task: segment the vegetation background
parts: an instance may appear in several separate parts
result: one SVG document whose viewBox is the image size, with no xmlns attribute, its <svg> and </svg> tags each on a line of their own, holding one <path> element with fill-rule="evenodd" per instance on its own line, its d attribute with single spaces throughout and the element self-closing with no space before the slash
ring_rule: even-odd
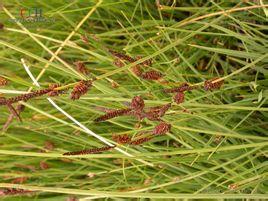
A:
<svg viewBox="0 0 268 201">
<path fill-rule="evenodd" d="M 174 104 L 162 119 L 172 125 L 171 131 L 166 135 L 156 138 L 140 146 L 128 146 L 118 145 L 120 149 L 132 155 L 127 155 L 117 150 L 113 150 L 97 154 L 78 156 L 62 156 L 64 152 L 104 146 L 103 142 L 89 134 L 50 104 L 44 96 L 22 103 L 26 106 L 25 111 L 21 113 L 22 124 L 15 119 L 0 135 L 0 200 L 84 200 L 97 199 L 101 200 L 126 199 L 178 199 L 182 198 L 227 199 L 267 199 L 267 180 L 268 80 L 268 28 L 267 24 L 268 4 L 261 0 L 234 0 L 230 1 L 220 0 L 209 1 L 199 0 L 184 1 L 180 0 L 155 1 L 151 0 L 85 1 L 81 0 L 65 1 L 61 0 L 39 1 L 1 0 L 0 21 L 4 26 L 0 32 L 0 75 L 9 81 L 9 85 L 0 87 L 0 97 L 11 97 L 25 92 L 30 88 L 37 89 L 23 67 L 21 59 L 29 66 L 33 76 L 37 77 L 42 88 L 46 88 L 52 83 L 67 85 L 86 78 L 98 77 L 91 90 L 79 100 L 71 101 L 69 92 L 53 99 L 57 105 L 97 135 L 112 142 L 112 134 L 126 134 L 135 135 L 139 132 L 151 130 L 157 123 L 146 119 L 137 127 L 137 120 L 127 116 L 115 118 L 101 123 L 93 123 L 94 119 L 104 113 L 97 108 L 102 107 L 116 109 L 123 108 L 136 95 L 142 95 L 147 106 L 154 106 L 166 104 L 172 100 L 172 95 L 163 93 L 161 89 L 173 87 L 185 82 L 201 86 L 205 80 L 215 77 L 224 78 L 224 84 L 221 89 L 210 92 L 202 89 L 187 92 L 183 103 L 178 105 Z M 153 59 L 153 65 L 147 68 L 160 71 L 165 75 L 162 81 L 149 81 L 138 78 L 129 68 L 147 59 Z M 120 69 L 113 64 L 114 57 L 108 52 L 107 48 L 122 52 L 134 57 L 142 55 L 142 59 L 135 63 L 129 63 Z M 21 19 L 21 9 L 28 11 L 34 8 L 41 9 L 45 22 L 26 22 L 12 19 Z M 3 195 L 6 189 L 12 188 L 38 191 L 25 195 Z M 91 74 L 85 77 L 76 71 L 73 62 L 83 61 Z M 9 115 L 7 108 L 0 106 L 0 126 L 4 125 Z"/>
</svg>

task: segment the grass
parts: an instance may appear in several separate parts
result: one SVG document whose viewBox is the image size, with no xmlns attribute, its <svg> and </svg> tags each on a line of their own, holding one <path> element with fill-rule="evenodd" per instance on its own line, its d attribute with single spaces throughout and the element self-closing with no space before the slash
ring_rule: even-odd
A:
<svg viewBox="0 0 268 201">
<path fill-rule="evenodd" d="M 0 87 L 0 97 L 11 97 L 41 88 L 46 88 L 52 83 L 60 83 L 64 88 L 72 87 L 82 79 L 96 78 L 92 88 L 78 100 L 70 101 L 70 90 L 61 96 L 49 98 L 44 96 L 20 103 L 27 107 L 21 114 L 23 122 L 12 121 L 7 130 L 0 132 L 0 193 L 7 189 L 23 189 L 37 192 L 25 195 L 0 196 L 4 200 L 66 200 L 74 197 L 81 200 L 96 199 L 100 200 L 191 199 L 267 199 L 267 168 L 268 92 L 267 51 L 268 43 L 267 30 L 268 4 L 261 0 L 253 1 L 201 1 L 160 1 L 146 0 L 64 1 L 60 0 L 42 1 L 33 1 L 3 0 L 0 14 L 4 29 L 0 31 L 0 76 L 8 80 L 10 84 Z M 136 95 L 142 96 L 147 107 L 167 104 L 172 101 L 172 94 L 163 94 L 162 89 L 178 86 L 185 81 L 200 88 L 185 93 L 185 101 L 181 104 L 174 104 L 162 119 L 172 125 L 171 131 L 139 146 L 118 145 L 116 149 L 98 154 L 85 155 L 63 156 L 63 153 L 113 144 L 112 134 L 128 134 L 135 137 L 139 132 L 152 130 L 159 122 L 146 119 L 137 127 L 138 121 L 132 117 L 124 116 L 96 124 L 93 120 L 104 113 L 96 108 L 122 109 Z M 151 81 L 142 79 L 130 71 L 132 67 L 152 58 L 153 65 L 145 68 L 159 71 L 165 75 L 161 81 Z M 20 12 L 21 7 L 27 10 L 31 8 L 42 8 L 43 16 L 49 21 L 43 22 L 24 22 L 13 19 L 21 19 Z M 106 48 L 125 53 L 133 57 L 141 55 L 142 59 L 119 68 L 113 64 L 113 57 Z M 202 87 L 205 81 L 218 76 L 225 83 L 219 90 L 205 91 Z M 83 61 L 91 75 L 85 75 L 77 71 L 73 64 L 77 61 Z M 0 126 L 4 125 L 10 114 L 6 107 L 0 105 Z M 88 43 L 83 42 L 81 36 L 87 36 Z M 17 182 L 21 177 L 27 178 L 26 182 Z M 48 164 L 48 168 L 43 168 L 42 163 Z M 52 143 L 53 149 L 47 146 Z"/>
</svg>

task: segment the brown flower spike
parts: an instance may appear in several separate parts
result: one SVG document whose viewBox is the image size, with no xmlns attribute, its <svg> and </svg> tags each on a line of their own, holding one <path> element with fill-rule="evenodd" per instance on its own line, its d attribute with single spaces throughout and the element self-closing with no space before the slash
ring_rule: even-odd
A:
<svg viewBox="0 0 268 201">
<path fill-rule="evenodd" d="M 155 127 L 152 133 L 155 135 L 163 135 L 170 131 L 171 127 L 171 124 L 169 124 L 165 122 L 162 122 L 156 126 Z"/>
<path fill-rule="evenodd" d="M 128 144 L 131 140 L 132 139 L 128 136 L 130 135 L 124 134 L 122 135 L 114 135 L 113 134 L 112 139 L 119 144 Z"/>
<path fill-rule="evenodd" d="M 56 88 L 60 87 L 60 84 L 52 84 L 48 87 L 53 90 L 51 91 L 49 92 L 48 95 L 49 96 L 51 97 L 58 96 L 61 94 L 62 94 L 66 91 L 62 90 L 54 90 Z"/>
<path fill-rule="evenodd" d="M 129 56 L 123 53 L 122 53 L 112 50 L 109 49 L 108 51 L 114 56 L 120 59 L 127 61 L 131 63 L 135 62 L 136 60 Z"/>
<path fill-rule="evenodd" d="M 0 86 L 4 86 L 8 84 L 8 81 L 4 78 L 0 76 Z"/>
<path fill-rule="evenodd" d="M 204 84 L 204 88 L 207 92 L 209 90 L 211 91 L 215 89 L 219 89 L 223 84 L 224 82 L 223 80 L 219 81 L 215 81 L 220 78 L 215 77 L 217 78 L 213 78 L 209 80 L 206 80 Z"/>
<path fill-rule="evenodd" d="M 144 138 L 140 138 L 136 140 L 131 141 L 129 144 L 134 145 L 139 145 L 149 141 L 153 138 L 151 137 L 142 137 Z"/>
<path fill-rule="evenodd" d="M 78 71 L 83 74 L 86 75 L 90 74 L 89 73 L 89 71 L 86 67 L 85 64 L 81 61 L 76 61 L 78 62 L 74 62 L 74 64 L 76 67 L 77 71 Z"/>
<path fill-rule="evenodd" d="M 25 190 L 21 189 L 7 188 L 9 189 L 0 190 L 0 196 L 13 195 L 19 195 L 29 193 L 33 193 L 34 191 Z"/>
<path fill-rule="evenodd" d="M 128 114 L 131 110 L 130 108 L 125 108 L 127 109 L 122 109 L 110 111 L 94 120 L 95 122 L 99 122 L 114 118 L 115 117 L 116 117 Z"/>
<path fill-rule="evenodd" d="M 145 113 L 145 117 L 152 121 L 160 121 L 161 119 L 169 109 L 171 107 L 171 103 L 168 103 L 168 104 L 161 106 L 160 106 L 149 108 L 149 111 Z"/>
<path fill-rule="evenodd" d="M 94 154 L 99 153 L 105 151 L 107 151 L 115 147 L 116 146 L 103 146 L 105 147 L 98 148 L 88 149 L 79 151 L 69 152 L 64 153 L 63 155 L 79 155 Z"/>
<path fill-rule="evenodd" d="M 0 105 L 6 105 L 15 103 L 21 101 L 25 101 L 25 102 L 29 100 L 30 99 L 41 96 L 47 94 L 53 90 L 54 89 L 48 88 L 47 89 L 43 89 L 35 91 L 25 94 L 10 98 L 7 99 L 3 97 L 1 98 L 0 99 Z"/>
<path fill-rule="evenodd" d="M 135 96 L 132 100 L 131 104 L 131 108 L 136 111 L 140 111 L 140 112 L 144 109 L 145 105 L 144 100 L 140 97 L 142 96 Z"/>
<path fill-rule="evenodd" d="M 148 71 L 141 74 L 141 78 L 148 80 L 157 80 L 163 77 L 163 76 L 160 72 L 153 70 L 149 71 Z"/>
<path fill-rule="evenodd" d="M 90 80 L 84 81 L 86 80 L 83 80 L 81 81 L 75 85 L 72 92 L 71 93 L 71 98 L 72 100 L 76 100 L 80 98 L 82 95 L 86 94 L 91 87 L 92 85 L 92 81 Z"/>
<path fill-rule="evenodd" d="M 180 92 L 176 93 L 173 99 L 175 103 L 176 102 L 178 104 L 185 102 L 184 101 L 185 96 L 183 92 Z"/>
</svg>

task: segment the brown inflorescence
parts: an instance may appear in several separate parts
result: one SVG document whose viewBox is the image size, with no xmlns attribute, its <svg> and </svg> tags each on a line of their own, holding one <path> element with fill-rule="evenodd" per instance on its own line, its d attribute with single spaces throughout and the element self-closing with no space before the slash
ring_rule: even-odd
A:
<svg viewBox="0 0 268 201">
<path fill-rule="evenodd" d="M 48 88 L 46 89 L 37 90 L 26 94 L 25 94 L 10 98 L 6 99 L 7 98 L 1 98 L 0 101 L 0 105 L 6 105 L 15 103 L 21 101 L 25 101 L 25 102 L 29 100 L 30 99 L 41 96 L 47 94 L 53 90 L 54 89 Z"/>
<path fill-rule="evenodd" d="M 177 102 L 175 103 L 179 104 L 184 102 L 185 94 L 183 92 L 179 92 L 175 94 L 173 98 L 174 102 Z"/>
<path fill-rule="evenodd" d="M 72 100 L 76 100 L 80 98 L 82 95 L 86 94 L 91 87 L 92 85 L 92 81 L 90 80 L 83 80 L 81 81 L 75 85 L 72 92 L 71 93 L 71 98 Z"/>
<path fill-rule="evenodd" d="M 54 90 L 59 87 L 60 87 L 60 84 L 52 84 L 48 87 L 51 89 L 52 89 L 48 94 L 48 96 L 52 97 L 61 95 L 62 94 L 66 92 L 63 90 Z"/>
<path fill-rule="evenodd" d="M 116 146 L 103 146 L 105 147 L 98 148 L 88 149 L 79 151 L 69 152 L 64 153 L 63 155 L 80 155 L 93 154 L 100 153 L 104 151 L 107 151 L 115 147 Z"/>
<path fill-rule="evenodd" d="M 171 103 L 168 103 L 168 104 L 161 106 L 153 107 L 149 108 L 149 111 L 145 112 L 145 117 L 152 121 L 160 121 L 161 119 L 169 109 L 171 107 Z"/>
<path fill-rule="evenodd" d="M 114 117 L 123 116 L 121 115 L 126 115 L 132 110 L 129 108 L 125 108 L 127 109 L 121 109 L 110 111 L 94 120 L 95 122 L 99 122 L 114 118 Z"/>
<path fill-rule="evenodd" d="M 114 135 L 113 134 L 112 139 L 119 144 L 128 144 L 131 140 L 130 136 L 126 134 L 121 134 L 123 135 Z"/>
<path fill-rule="evenodd" d="M 154 127 L 156 128 L 154 128 L 152 133 L 155 135 L 163 135 L 170 131 L 171 127 L 171 124 L 169 124 L 165 122 L 162 122 L 156 126 Z"/>
<path fill-rule="evenodd" d="M 120 59 L 127 61 L 131 63 L 135 62 L 136 60 L 129 56 L 123 53 L 122 53 L 112 50 L 109 49 L 108 51 L 114 56 Z"/>
<path fill-rule="evenodd" d="M 205 90 L 209 90 L 211 91 L 215 89 L 219 89 L 223 84 L 224 82 L 223 80 L 219 81 L 216 81 L 220 78 L 215 77 L 217 78 L 213 78 L 209 80 L 206 80 L 204 84 L 204 88 Z"/>
<path fill-rule="evenodd" d="M 142 111 L 144 109 L 145 105 L 144 101 L 141 96 L 136 96 L 132 98 L 131 104 L 131 108 L 136 111 Z"/>
<path fill-rule="evenodd" d="M 0 23 L 0 30 L 4 29 L 4 24 Z"/>
<path fill-rule="evenodd" d="M 142 73 L 140 77 L 147 80 L 157 80 L 163 77 L 163 75 L 159 72 L 154 70 L 150 70 L 152 71 L 149 71 Z"/>
<path fill-rule="evenodd" d="M 86 68 L 85 64 L 81 61 L 76 61 L 78 62 L 74 62 L 74 64 L 76 67 L 77 71 L 85 75 L 88 75 L 89 74 L 89 70 Z"/>
<path fill-rule="evenodd" d="M 0 190 L 0 196 L 15 195 L 19 195 L 28 193 L 32 193 L 35 191 L 31 191 L 22 189 L 20 189 L 9 188 L 7 189 Z"/>
<path fill-rule="evenodd" d="M 8 81 L 4 78 L 0 76 L 0 86 L 4 86 L 8 84 Z"/>
<path fill-rule="evenodd" d="M 140 66 L 138 65 L 137 65 L 133 67 L 132 66 L 131 70 L 136 76 L 140 77 L 142 75 L 142 71 Z"/>
<path fill-rule="evenodd" d="M 153 138 L 151 137 L 144 137 L 134 140 L 133 140 L 128 144 L 135 145 L 139 145 L 149 141 Z"/>
</svg>

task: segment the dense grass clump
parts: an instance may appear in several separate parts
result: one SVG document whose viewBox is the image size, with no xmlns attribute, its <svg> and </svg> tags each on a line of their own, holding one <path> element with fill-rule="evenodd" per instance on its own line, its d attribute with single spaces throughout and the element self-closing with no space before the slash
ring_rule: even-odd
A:
<svg viewBox="0 0 268 201">
<path fill-rule="evenodd" d="M 65 1 L 61 0 L 41 1 L 31 1 L 3 0 L 0 7 L 0 200 L 84 200 L 97 199 L 101 200 L 134 199 L 220 199 L 267 199 L 267 183 L 268 77 L 267 67 L 268 61 L 268 4 L 261 0 L 251 1 L 199 0 L 195 1 L 127 0 Z"/>
</svg>

